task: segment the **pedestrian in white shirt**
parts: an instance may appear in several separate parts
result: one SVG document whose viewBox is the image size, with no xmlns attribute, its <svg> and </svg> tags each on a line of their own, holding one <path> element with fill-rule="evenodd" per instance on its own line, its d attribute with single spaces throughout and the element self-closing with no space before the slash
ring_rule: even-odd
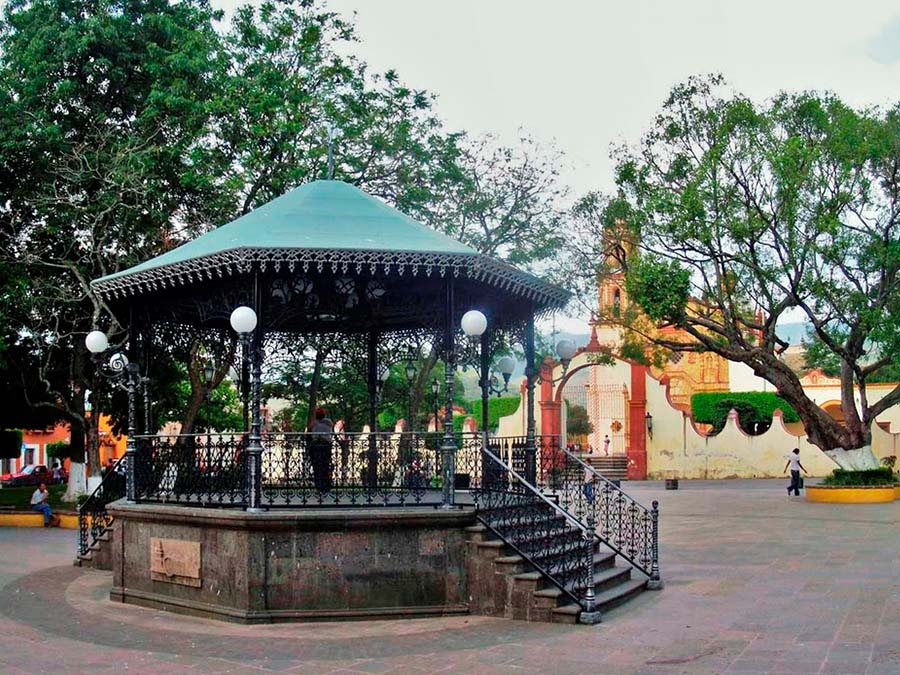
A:
<svg viewBox="0 0 900 675">
<path fill-rule="evenodd" d="M 785 473 L 790 465 L 791 482 L 787 489 L 789 497 L 793 491 L 794 496 L 800 496 L 801 479 L 800 474 L 801 469 L 804 473 L 808 473 L 799 461 L 799 448 L 795 448 L 789 456 L 784 469 Z"/>
</svg>

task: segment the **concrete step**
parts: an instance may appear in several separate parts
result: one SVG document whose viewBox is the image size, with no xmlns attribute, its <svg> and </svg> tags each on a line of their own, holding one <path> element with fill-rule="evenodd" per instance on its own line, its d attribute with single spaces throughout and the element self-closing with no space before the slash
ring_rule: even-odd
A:
<svg viewBox="0 0 900 675">
<path fill-rule="evenodd" d="M 646 580 L 629 580 L 628 582 L 618 585 L 601 593 L 596 596 L 596 607 L 601 614 L 622 604 L 644 590 L 646 585 Z M 551 621 L 557 623 L 576 624 L 582 608 L 576 603 L 570 603 L 551 610 Z"/>
</svg>

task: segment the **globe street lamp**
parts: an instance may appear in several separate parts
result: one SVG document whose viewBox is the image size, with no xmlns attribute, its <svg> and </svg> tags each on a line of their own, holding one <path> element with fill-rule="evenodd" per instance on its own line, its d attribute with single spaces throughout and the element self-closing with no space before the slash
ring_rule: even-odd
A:
<svg viewBox="0 0 900 675">
<path fill-rule="evenodd" d="M 97 372 L 116 386 L 126 391 L 128 399 L 128 426 L 126 448 L 126 499 L 130 502 L 135 502 L 136 494 L 134 476 L 134 465 L 136 425 L 136 391 L 140 381 L 138 364 L 129 362 L 128 358 L 120 352 L 113 353 L 104 364 L 104 354 L 109 347 L 108 337 L 101 331 L 95 330 L 88 333 L 85 339 L 85 345 L 97 367 Z"/>
<path fill-rule="evenodd" d="M 254 342 L 252 350 L 252 366 L 250 370 L 252 405 L 252 418 L 247 449 L 247 471 L 249 491 L 247 509 L 252 512 L 261 510 L 261 456 L 262 452 L 260 407 L 261 401 L 261 374 L 262 348 L 258 331 L 254 336 Z M 257 327 L 258 321 L 257 313 L 251 308 L 246 306 L 239 306 L 233 310 L 230 316 L 230 325 L 238 335 L 242 346 L 242 358 L 246 364 L 249 355 L 250 337 Z"/>
</svg>

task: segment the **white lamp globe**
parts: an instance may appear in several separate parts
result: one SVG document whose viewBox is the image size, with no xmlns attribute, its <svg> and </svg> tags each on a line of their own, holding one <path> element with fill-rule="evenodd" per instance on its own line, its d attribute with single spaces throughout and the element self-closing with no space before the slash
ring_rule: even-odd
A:
<svg viewBox="0 0 900 675">
<path fill-rule="evenodd" d="M 106 335 L 102 331 L 94 330 L 87 334 L 85 340 L 85 344 L 88 350 L 93 354 L 98 354 L 104 352 L 108 346 L 108 340 Z"/>
<path fill-rule="evenodd" d="M 252 332 L 257 327 L 257 316 L 255 312 L 252 308 L 245 306 L 239 306 L 231 312 L 230 321 L 231 326 L 238 334 L 244 334 Z"/>
<path fill-rule="evenodd" d="M 500 358 L 497 364 L 497 368 L 502 375 L 511 375 L 515 369 L 516 363 L 515 359 L 510 356 L 505 356 Z"/>
<path fill-rule="evenodd" d="M 485 331 L 487 327 L 487 320 L 484 314 L 477 310 L 469 310 L 461 317 L 461 326 L 465 334 L 470 337 L 477 337 L 482 335 Z"/>
<path fill-rule="evenodd" d="M 575 343 L 569 339 L 560 339 L 556 345 L 556 353 L 562 361 L 568 361 L 572 359 L 575 354 L 577 349 Z"/>
<path fill-rule="evenodd" d="M 378 375 L 380 382 L 385 382 L 389 379 L 390 375 L 390 371 L 388 367 L 382 366 L 379 371 Z"/>
</svg>

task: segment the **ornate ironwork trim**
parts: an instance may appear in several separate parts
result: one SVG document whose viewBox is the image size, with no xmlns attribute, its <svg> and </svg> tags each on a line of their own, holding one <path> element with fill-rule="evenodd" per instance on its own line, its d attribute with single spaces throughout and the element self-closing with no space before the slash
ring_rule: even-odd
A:
<svg viewBox="0 0 900 675">
<path fill-rule="evenodd" d="M 237 274 L 248 274 L 255 263 L 264 271 L 270 268 L 277 272 L 284 268 L 292 272 L 296 270 L 324 272 L 327 266 L 333 273 L 347 274 L 351 272 L 390 275 L 462 275 L 520 296 L 535 303 L 538 312 L 565 306 L 570 297 L 569 292 L 499 260 L 483 255 L 430 253 L 395 251 L 282 248 L 238 248 L 171 264 L 100 279 L 91 283 L 95 291 L 106 298 L 118 298 L 139 295 L 146 292 L 176 287 L 198 281 L 219 279 Z"/>
</svg>

